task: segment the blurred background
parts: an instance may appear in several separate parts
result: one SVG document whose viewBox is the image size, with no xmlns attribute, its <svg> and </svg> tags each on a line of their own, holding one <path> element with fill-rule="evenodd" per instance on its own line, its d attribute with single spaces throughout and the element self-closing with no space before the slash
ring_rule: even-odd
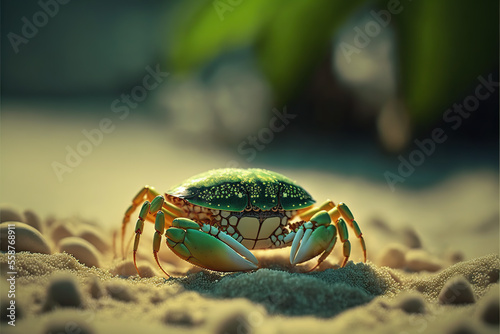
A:
<svg viewBox="0 0 500 334">
<path fill-rule="evenodd" d="M 261 167 L 278 171 L 298 181 L 320 202 L 327 198 L 348 203 L 364 227 L 367 243 L 377 246 L 400 236 L 392 233 L 410 225 L 424 241 L 442 253 L 448 248 L 468 247 L 471 256 L 498 250 L 498 173 L 499 147 L 498 68 L 499 56 L 498 1 L 370 1 L 292 0 L 130 1 L 65 0 L 17 1 L 8 0 L 1 3 L 2 53 L 1 74 L 1 202 L 58 216 L 79 215 L 114 229 L 119 227 L 123 213 L 135 193 L 146 183 L 164 191 L 190 176 L 212 168 L 235 167 Z M 431 139 L 440 128 L 440 142 Z M 427 143 L 427 152 L 415 141 Z"/>
</svg>

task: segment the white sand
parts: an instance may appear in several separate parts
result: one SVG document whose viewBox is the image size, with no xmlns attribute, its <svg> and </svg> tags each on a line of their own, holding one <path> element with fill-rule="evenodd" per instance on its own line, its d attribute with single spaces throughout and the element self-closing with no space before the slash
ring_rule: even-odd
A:
<svg viewBox="0 0 500 334">
<path fill-rule="evenodd" d="M 158 330 L 173 332 L 212 332 L 222 326 L 243 326 L 256 333 L 300 333 L 307 329 L 314 332 L 322 332 L 334 328 L 339 331 L 362 333 L 368 330 L 375 333 L 410 332 L 447 333 L 452 327 L 465 323 L 477 333 L 497 333 L 499 328 L 482 320 L 483 314 L 493 307 L 488 304 L 495 300 L 498 308 L 498 286 L 499 258 L 493 255 L 457 264 L 437 273 L 411 273 L 370 264 L 350 264 L 342 269 L 329 269 L 309 274 L 295 274 L 277 270 L 261 269 L 253 273 L 225 274 L 201 272 L 184 277 L 166 280 L 160 277 L 145 278 L 112 276 L 107 270 L 84 267 L 68 254 L 44 255 L 40 254 L 20 253 L 17 257 L 16 304 L 19 317 L 14 328 L 2 323 L 2 333 L 47 333 L 59 326 L 81 326 L 93 333 L 118 332 L 133 333 L 140 328 L 147 332 Z M 438 296 L 447 280 L 461 275 L 469 282 L 475 299 L 474 303 L 462 305 L 443 305 L 438 302 Z M 451 304 L 461 294 L 461 290 L 450 290 L 448 298 Z M 63 286 L 55 296 L 50 285 Z M 1 255 L 0 262 L 5 263 L 7 255 Z"/>
<path fill-rule="evenodd" d="M 371 261 L 367 264 L 350 262 L 345 268 L 338 268 L 335 257 L 328 260 L 315 272 L 302 273 L 304 267 L 292 268 L 287 263 L 289 249 L 256 252 L 262 266 L 269 268 L 247 273 L 216 273 L 185 265 L 165 249 L 161 256 L 165 268 L 178 276 L 168 279 L 164 278 L 153 263 L 146 237 L 141 245 L 140 268 L 143 274 L 150 277 L 139 278 L 130 260 L 121 261 L 114 258 L 110 239 L 86 238 L 94 243 L 66 234 L 61 240 L 61 227 L 77 223 L 79 228 L 70 229 L 65 233 L 93 231 L 98 235 L 99 228 L 89 226 L 84 220 L 74 220 L 40 224 L 42 229 L 53 238 L 47 240 L 40 234 L 36 238 L 26 232 L 30 227 L 24 224 L 16 224 L 16 235 L 25 247 L 36 247 L 40 240 L 52 246 L 53 255 L 25 252 L 19 252 L 15 258 L 16 322 L 15 328 L 2 321 L 2 333 L 53 333 L 58 332 L 91 333 L 152 331 L 215 333 L 279 333 L 328 332 L 332 329 L 345 332 L 404 333 L 453 333 L 454 327 L 472 327 L 475 333 L 498 333 L 498 316 L 490 320 L 498 307 L 498 285 L 500 262 L 498 255 L 490 255 L 452 265 L 438 260 L 422 249 L 417 250 L 422 254 L 418 265 L 409 263 L 407 258 L 413 251 L 401 243 L 390 247 L 402 253 L 402 262 L 394 262 L 400 269 L 378 266 Z M 7 298 L 8 254 L 1 254 L 0 260 L 3 276 L 1 283 L 3 321 L 8 303 L 12 298 Z M 84 248 L 72 248 L 75 256 L 57 252 L 61 246 L 75 241 Z M 97 257 L 99 268 L 86 266 L 77 260 L 88 263 L 90 254 Z M 464 280 L 462 285 L 452 284 L 457 278 Z M 91 248 L 95 254 L 84 251 L 85 247 Z M 420 269 L 430 267 L 435 273 Z"/>
<path fill-rule="evenodd" d="M 21 214 L 27 208 L 41 218 L 53 214 L 57 219 L 51 224 L 41 219 L 38 227 L 53 255 L 19 253 L 16 260 L 18 274 L 16 281 L 16 328 L 1 322 L 1 333 L 133 333 L 144 332 L 193 333 L 317 333 L 325 332 L 382 333 L 458 333 L 459 328 L 474 333 L 498 333 L 498 317 L 485 316 L 498 310 L 499 231 L 498 224 L 498 175 L 492 170 L 470 170 L 452 175 L 447 179 L 430 187 L 411 191 L 402 187 L 393 192 L 385 185 L 358 178 L 341 176 L 310 168 L 277 169 L 273 166 L 253 166 L 273 169 L 299 181 L 319 202 L 327 198 L 348 203 L 364 233 L 368 250 L 368 264 L 362 264 L 357 240 L 352 240 L 352 261 L 346 268 L 334 270 L 341 259 L 339 246 L 319 271 L 309 274 L 297 273 L 285 263 L 289 249 L 256 253 L 265 268 L 253 273 L 222 274 L 200 271 L 174 256 L 164 245 L 160 255 L 164 268 L 177 278 L 166 281 L 153 262 L 151 252 L 152 225 L 146 226 L 139 254 L 141 271 L 152 278 L 125 277 L 135 273 L 130 260 L 122 262 L 113 259 L 112 234 L 119 227 L 122 216 L 132 197 L 142 185 L 149 184 L 162 191 L 188 177 L 211 168 L 224 167 L 227 161 L 241 159 L 234 148 L 234 154 L 194 145 L 176 146 L 180 134 L 174 133 L 159 137 L 131 117 L 128 123 L 122 123 L 77 167 L 59 183 L 51 167 L 52 162 L 65 160 L 65 145 L 75 146 L 83 137 L 80 130 L 93 128 L 100 118 L 76 122 L 32 114 L 28 123 L 26 114 L 2 113 L 2 145 L 1 202 L 16 206 L 21 221 L 34 222 Z M 463 276 L 467 281 L 463 295 L 473 296 L 473 303 L 464 305 L 439 304 L 439 293 L 454 276 Z M 1 296 L 3 321 L 7 299 L 6 254 L 0 257 L 2 267 Z M 87 268 L 69 255 L 59 253 L 61 244 L 90 266 L 93 261 L 99 268 Z M 71 297 L 64 308 L 52 294 Z M 144 148 L 157 155 L 145 159 Z M 131 141 L 130 133 L 142 133 Z M 86 241 L 69 240 L 65 237 L 75 237 Z M 59 287 L 68 294 L 57 293 Z"/>
</svg>

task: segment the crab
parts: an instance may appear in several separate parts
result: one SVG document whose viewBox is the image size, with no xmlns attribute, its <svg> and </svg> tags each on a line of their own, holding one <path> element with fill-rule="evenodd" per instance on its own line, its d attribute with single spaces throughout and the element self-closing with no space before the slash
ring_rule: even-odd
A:
<svg viewBox="0 0 500 334">
<path fill-rule="evenodd" d="M 232 272 L 259 269 L 258 259 L 249 250 L 279 248 L 291 246 L 290 263 L 294 265 L 305 262 L 319 256 L 316 264 L 311 271 L 320 265 L 330 254 L 339 238 L 343 246 L 343 260 L 341 267 L 345 266 L 349 258 L 351 250 L 347 227 L 349 225 L 360 242 L 365 262 L 366 262 L 366 247 L 362 233 L 350 210 L 344 203 L 334 204 L 330 199 L 318 206 L 314 206 L 315 202 L 309 193 L 290 179 L 278 173 L 262 169 L 248 169 L 226 168 L 212 170 L 192 177 L 162 195 L 152 187 L 144 186 L 132 200 L 132 204 L 126 211 L 122 222 L 121 241 L 122 256 L 125 257 L 124 242 L 126 228 L 134 211 L 142 204 L 135 228 L 135 237 L 133 249 L 133 260 L 136 270 L 140 276 L 136 261 L 136 255 L 145 221 L 154 222 L 155 228 L 153 239 L 153 254 L 157 264 L 166 276 L 170 276 L 162 267 L 158 258 L 162 236 L 165 236 L 167 245 L 176 255 L 190 263 L 210 270 Z"/>
</svg>

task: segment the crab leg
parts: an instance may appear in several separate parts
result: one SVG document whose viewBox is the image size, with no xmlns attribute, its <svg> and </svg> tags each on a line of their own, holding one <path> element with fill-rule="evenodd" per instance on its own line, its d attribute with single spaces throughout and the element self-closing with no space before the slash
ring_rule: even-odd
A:
<svg viewBox="0 0 500 334">
<path fill-rule="evenodd" d="M 165 216 L 164 214 L 161 210 L 157 215 L 155 221 L 155 232 L 153 240 L 153 253 L 157 264 L 165 275 L 170 278 L 170 276 L 162 267 L 160 263 L 158 258 L 158 254 L 157 254 L 160 248 L 162 235 L 164 231 L 165 227 Z M 137 270 L 137 265 L 136 268 Z"/>
<path fill-rule="evenodd" d="M 335 225 L 337 228 L 338 234 L 342 243 L 343 243 L 343 251 L 344 259 L 340 267 L 344 267 L 349 259 L 351 247 L 350 242 L 348 239 L 348 231 L 345 222 L 343 218 L 340 218 L 335 221 Z"/>
<path fill-rule="evenodd" d="M 155 196 L 159 195 L 155 189 L 146 185 L 136 194 L 132 200 L 132 204 L 128 208 L 125 213 L 124 217 L 122 221 L 121 238 L 121 247 L 122 257 L 125 258 L 124 240 L 126 228 L 131 216 L 138 206 L 146 200 L 151 201 Z M 142 223 L 146 217 L 147 216 L 142 216 Z M 142 208 L 141 211 L 142 214 Z"/>
<path fill-rule="evenodd" d="M 139 275 L 140 277 L 140 273 L 136 264 L 136 255 L 140 240 L 140 237 L 143 232 L 144 226 L 144 221 L 147 216 L 148 212 L 150 208 L 150 204 L 147 200 L 143 205 L 140 212 L 138 219 L 136 223 L 135 232 L 135 238 L 133 252 L 133 260 L 135 268 Z"/>
<path fill-rule="evenodd" d="M 314 207 L 303 212 L 299 214 L 300 219 L 307 221 L 310 221 L 313 216 L 320 211 L 324 210 L 328 211 L 335 207 L 335 206 L 334 202 L 328 199 L 319 206 L 318 207 Z"/>
<path fill-rule="evenodd" d="M 216 227 L 205 224 L 201 227 L 195 222 L 190 219 L 184 218 L 178 218 L 173 221 L 172 227 L 166 230 L 165 235 L 167 239 L 167 245 L 173 252 L 183 259 L 191 263 L 211 270 L 222 271 L 231 271 L 250 270 L 258 268 L 258 261 L 252 253 L 245 247 L 223 231 L 219 231 Z"/>
<path fill-rule="evenodd" d="M 152 201 L 156 197 L 161 195 L 152 187 L 146 185 L 136 194 L 132 200 L 132 203 L 126 211 L 122 222 L 121 237 L 121 247 L 122 257 L 125 258 L 125 253 L 124 242 L 126 227 L 130 221 L 130 217 L 137 208 L 140 205 L 146 201 Z M 170 222 L 177 217 L 183 213 L 181 209 L 170 203 L 164 200 L 163 206 L 166 211 L 163 212 L 170 218 L 167 218 Z M 154 216 L 148 213 L 147 216 L 143 217 L 143 221 L 148 220 L 152 222 L 155 220 Z"/>
<path fill-rule="evenodd" d="M 141 276 L 140 272 L 137 266 L 136 259 L 136 255 L 140 241 L 140 237 L 143 232 L 145 220 L 155 216 L 155 232 L 153 240 L 153 253 L 156 261 L 161 270 L 169 277 L 169 276 L 161 266 L 159 262 L 157 254 L 160 248 L 161 239 L 165 226 L 165 216 L 172 217 L 175 216 L 163 207 L 165 201 L 163 195 L 158 195 L 153 199 L 151 203 L 149 201 L 145 201 L 142 207 L 136 224 L 134 245 L 133 250 L 133 260 L 137 273 Z"/>
<path fill-rule="evenodd" d="M 353 215 L 347 205 L 341 202 L 336 206 L 328 212 L 333 221 L 337 221 L 341 216 L 352 229 L 359 240 L 363 253 L 364 258 L 364 262 L 366 262 L 366 246 L 365 241 L 362 235 L 361 229 L 355 220 Z M 346 253 L 345 244 L 344 245 L 344 257 Z M 348 238 L 347 229 L 346 231 L 346 239 Z M 349 247 L 349 254 L 350 252 L 350 244 Z"/>
</svg>

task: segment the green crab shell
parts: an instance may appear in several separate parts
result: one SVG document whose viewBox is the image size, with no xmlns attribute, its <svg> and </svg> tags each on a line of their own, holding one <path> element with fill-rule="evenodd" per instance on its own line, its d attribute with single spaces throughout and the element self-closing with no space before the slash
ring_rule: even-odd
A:
<svg viewBox="0 0 500 334">
<path fill-rule="evenodd" d="M 315 203 L 310 194 L 290 179 L 278 173 L 262 169 L 246 169 L 227 168 L 212 170 L 189 178 L 181 184 L 169 190 L 167 194 L 184 199 L 193 204 L 213 209 L 242 212 L 250 203 L 253 207 L 266 211 L 280 204 L 284 210 L 294 210 L 308 207 Z"/>
</svg>

